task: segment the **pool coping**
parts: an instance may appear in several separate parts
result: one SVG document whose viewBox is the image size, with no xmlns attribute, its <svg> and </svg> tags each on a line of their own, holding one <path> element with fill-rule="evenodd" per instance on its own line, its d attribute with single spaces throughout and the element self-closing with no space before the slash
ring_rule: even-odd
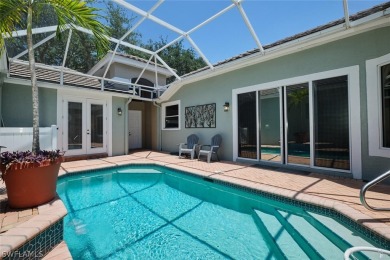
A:
<svg viewBox="0 0 390 260">
<path fill-rule="evenodd" d="M 185 174 L 204 179 L 205 178 L 212 180 L 223 185 L 232 186 L 239 189 L 258 194 L 272 197 L 277 196 L 278 199 L 289 201 L 286 203 L 292 203 L 297 206 L 314 207 L 318 207 L 324 210 L 330 210 L 340 215 L 336 218 L 347 225 L 352 226 L 385 248 L 390 249 L 390 230 L 389 226 L 383 223 L 371 223 L 367 221 L 361 223 L 361 219 L 375 219 L 356 210 L 344 203 L 325 198 L 321 198 L 317 196 L 266 185 L 245 180 L 238 180 L 228 176 L 220 175 L 224 172 L 216 173 L 212 173 L 195 169 L 168 163 L 163 163 L 147 161 L 142 162 L 115 163 L 111 165 L 104 165 L 98 166 L 92 169 L 84 170 L 67 171 L 62 173 L 59 177 L 59 179 L 69 176 L 84 173 L 94 172 L 105 169 L 118 168 L 124 168 L 130 166 L 152 166 L 165 167 L 171 170 L 177 171 L 182 174 Z"/>
<path fill-rule="evenodd" d="M 67 214 L 67 210 L 61 199 L 58 196 L 51 201 L 38 207 L 38 215 L 34 215 L 31 219 L 21 223 L 3 233 L 0 234 L 0 259 L 7 258 L 11 258 L 19 254 L 23 255 L 23 252 L 18 252 L 25 244 L 31 241 L 39 235 L 43 233 L 51 227 L 62 220 Z"/>
</svg>

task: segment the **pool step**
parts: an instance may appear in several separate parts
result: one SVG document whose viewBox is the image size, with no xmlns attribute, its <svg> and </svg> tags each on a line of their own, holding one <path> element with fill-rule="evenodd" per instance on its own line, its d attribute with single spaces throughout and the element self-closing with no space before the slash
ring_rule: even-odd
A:
<svg viewBox="0 0 390 260">
<path fill-rule="evenodd" d="M 289 258 L 332 259 L 340 258 L 345 250 L 353 246 L 347 242 L 311 215 L 302 210 L 297 212 L 273 207 L 265 204 L 261 209 L 253 209 L 252 215 L 261 232 L 271 249 L 278 248 L 284 258 L 291 259 Z M 359 259 L 364 259 L 366 258 L 363 254 L 359 254 Z M 318 241 L 324 241 L 319 244 Z"/>
<path fill-rule="evenodd" d="M 72 257 L 65 241 L 63 241 L 59 244 L 42 259 L 43 260 L 68 260 L 72 259 Z"/>
<path fill-rule="evenodd" d="M 271 247 L 273 250 L 276 246 L 282 253 L 284 259 L 289 259 L 293 258 L 306 259 L 308 258 L 313 259 L 323 259 L 318 253 L 300 234 L 292 225 L 287 222 L 276 212 L 266 212 L 258 210 L 254 210 L 253 216 L 257 224 L 260 224 L 260 231 L 264 237 L 265 233 L 270 234 L 265 236 L 266 241 Z"/>
<path fill-rule="evenodd" d="M 55 199 L 45 204 L 38 207 L 38 214 L 33 216 L 26 221 L 17 224 L 5 232 L 0 234 L 0 259 L 8 260 L 9 259 L 39 259 L 46 255 L 54 248 L 63 241 L 63 219 L 67 213 L 65 206 L 59 198 L 55 198 Z M 23 210 L 20 211 L 22 214 Z"/>
<path fill-rule="evenodd" d="M 263 236 L 270 250 L 273 254 L 274 259 L 287 259 L 285 254 L 284 254 L 282 249 L 275 240 L 273 235 L 271 233 L 267 228 L 260 217 L 257 215 L 257 211 L 255 209 L 252 215 L 255 223 L 258 228 L 258 229 Z M 267 257 L 270 258 L 271 260 L 271 257 Z"/>
</svg>

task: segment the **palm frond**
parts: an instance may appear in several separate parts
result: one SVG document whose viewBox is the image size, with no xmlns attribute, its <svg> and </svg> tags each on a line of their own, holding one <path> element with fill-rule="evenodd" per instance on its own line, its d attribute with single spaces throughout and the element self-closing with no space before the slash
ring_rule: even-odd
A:
<svg viewBox="0 0 390 260">
<path fill-rule="evenodd" d="M 70 25 L 73 29 L 75 25 L 83 27 L 89 30 L 94 34 L 95 38 L 95 43 L 99 52 L 106 52 L 109 48 L 109 42 L 106 36 L 107 35 L 107 31 L 106 27 L 97 20 L 99 17 L 97 8 L 89 7 L 86 2 L 77 0 L 42 0 L 38 1 L 36 0 L 36 3 L 48 5 L 52 6 L 58 18 L 58 26 L 57 33 L 64 30 L 66 26 Z"/>
<path fill-rule="evenodd" d="M 5 37 L 12 37 L 12 33 L 16 30 L 17 26 L 23 27 L 22 21 L 23 23 L 22 17 L 27 13 L 27 7 L 24 0 L 6 0 L 4 1 L 0 1 L 0 55 L 1 55 L 5 45 Z"/>
</svg>

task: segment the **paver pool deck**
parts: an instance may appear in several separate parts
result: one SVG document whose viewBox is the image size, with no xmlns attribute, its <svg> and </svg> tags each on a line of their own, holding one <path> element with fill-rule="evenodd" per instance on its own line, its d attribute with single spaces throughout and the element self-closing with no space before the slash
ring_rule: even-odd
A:
<svg viewBox="0 0 390 260">
<path fill-rule="evenodd" d="M 59 175 L 81 171 L 130 164 L 156 164 L 190 172 L 198 175 L 205 176 L 268 192 L 334 209 L 390 240 L 390 212 L 370 211 L 361 205 L 359 197 L 360 188 L 366 183 L 357 180 L 314 173 L 304 174 L 284 169 L 256 166 L 248 164 L 224 161 L 208 163 L 204 161 L 181 159 L 176 156 L 167 153 L 154 151 L 133 151 L 128 155 L 109 157 L 98 159 L 67 162 L 62 163 Z M 34 209 L 17 211 L 8 209 L 2 205 L 0 215 L 0 233 L 18 225 L 35 214 L 39 214 L 39 210 Z M 372 188 L 366 195 L 369 204 L 376 207 L 390 207 L 390 185 L 381 184 Z M 6 195 L 2 191 L 2 182 L 0 188 L 0 200 L 4 199 Z"/>
</svg>

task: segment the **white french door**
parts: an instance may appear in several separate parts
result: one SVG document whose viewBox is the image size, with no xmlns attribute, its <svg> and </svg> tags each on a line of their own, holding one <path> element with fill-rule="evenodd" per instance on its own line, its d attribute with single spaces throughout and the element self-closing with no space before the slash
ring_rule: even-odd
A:
<svg viewBox="0 0 390 260">
<path fill-rule="evenodd" d="M 72 98 L 74 97 L 64 99 L 63 106 L 63 124 L 64 128 L 63 139 L 64 149 L 67 155 L 92 154 L 107 152 L 107 131 L 106 101 L 100 100 L 81 98 Z"/>
</svg>

